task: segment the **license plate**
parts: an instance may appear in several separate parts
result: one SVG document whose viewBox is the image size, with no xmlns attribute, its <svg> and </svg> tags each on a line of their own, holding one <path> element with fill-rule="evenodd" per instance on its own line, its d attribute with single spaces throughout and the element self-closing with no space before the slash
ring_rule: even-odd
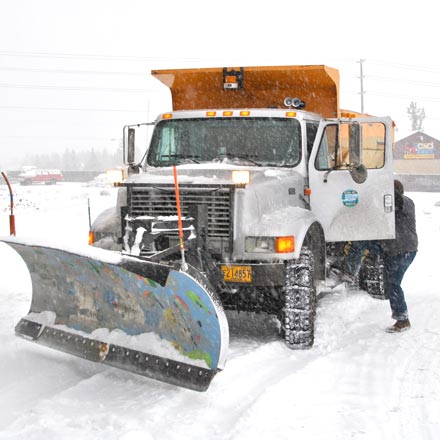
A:
<svg viewBox="0 0 440 440">
<path fill-rule="evenodd" d="M 223 273 L 224 281 L 228 282 L 247 283 L 252 283 L 252 266 L 231 266 L 221 265 L 221 269 Z"/>
</svg>

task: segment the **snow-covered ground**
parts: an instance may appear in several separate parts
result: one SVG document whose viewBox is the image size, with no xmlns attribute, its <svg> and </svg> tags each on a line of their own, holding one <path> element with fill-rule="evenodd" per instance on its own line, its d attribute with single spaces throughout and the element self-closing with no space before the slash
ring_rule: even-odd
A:
<svg viewBox="0 0 440 440">
<path fill-rule="evenodd" d="M 192 392 L 81 359 L 34 344 L 14 336 L 14 327 L 20 317 L 27 314 L 31 297 L 30 279 L 23 262 L 7 245 L 0 243 L 0 439 L 52 440 L 79 439 L 131 440 L 170 439 L 369 439 L 439 439 L 440 435 L 440 276 L 437 251 L 440 243 L 440 193 L 411 193 L 416 203 L 420 251 L 403 282 L 413 328 L 404 334 L 386 334 L 383 329 L 391 323 L 388 301 L 373 300 L 365 292 L 341 290 L 323 298 L 318 305 L 315 346 L 309 351 L 289 351 L 277 337 L 274 324 L 263 316 L 230 316 L 231 338 L 226 370 L 217 375 L 206 393 Z M 88 228 L 87 199 L 91 202 L 92 218 L 115 201 L 115 190 L 65 183 L 54 186 L 14 187 L 17 235 L 46 238 L 68 244 L 86 243 Z M 0 235 L 9 235 L 7 187 L 0 187 Z"/>
</svg>

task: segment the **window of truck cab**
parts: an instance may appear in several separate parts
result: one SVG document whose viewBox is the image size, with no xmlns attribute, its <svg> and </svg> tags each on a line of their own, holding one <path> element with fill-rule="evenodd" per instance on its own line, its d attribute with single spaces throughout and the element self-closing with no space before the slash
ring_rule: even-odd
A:
<svg viewBox="0 0 440 440">
<path fill-rule="evenodd" d="M 385 145 L 386 129 L 384 124 L 380 122 L 371 122 L 343 121 L 338 124 L 331 124 L 326 126 L 323 133 L 315 160 L 315 167 L 319 170 L 342 169 L 348 169 L 352 166 L 362 163 L 369 169 L 375 169 L 382 168 L 385 163 Z"/>
<path fill-rule="evenodd" d="M 154 131 L 146 161 L 147 165 L 160 167 L 183 163 L 223 162 L 244 165 L 291 167 L 298 165 L 301 159 L 301 128 L 298 120 L 291 118 L 260 117 L 256 118 L 248 117 L 214 117 L 210 118 L 172 119 L 159 122 Z"/>
</svg>

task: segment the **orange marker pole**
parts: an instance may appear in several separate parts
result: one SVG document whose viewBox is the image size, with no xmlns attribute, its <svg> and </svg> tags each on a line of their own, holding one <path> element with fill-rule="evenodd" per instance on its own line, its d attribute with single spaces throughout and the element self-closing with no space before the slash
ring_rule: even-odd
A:
<svg viewBox="0 0 440 440">
<path fill-rule="evenodd" d="M 184 242 L 183 231 L 182 218 L 180 201 L 180 197 L 178 181 L 177 172 L 176 166 L 174 164 L 173 168 L 174 184 L 175 188 L 176 202 L 178 221 L 179 236 L 181 256 L 182 262 L 182 270 L 186 271 L 187 267 L 185 260 L 184 249 Z"/>
<path fill-rule="evenodd" d="M 14 208 L 13 195 L 12 189 L 9 181 L 5 173 L 1 172 L 2 175 L 8 187 L 10 195 L 10 214 L 9 218 L 10 228 L 10 233 L 11 237 L 16 235 L 15 223 L 15 219 L 13 211 Z"/>
</svg>

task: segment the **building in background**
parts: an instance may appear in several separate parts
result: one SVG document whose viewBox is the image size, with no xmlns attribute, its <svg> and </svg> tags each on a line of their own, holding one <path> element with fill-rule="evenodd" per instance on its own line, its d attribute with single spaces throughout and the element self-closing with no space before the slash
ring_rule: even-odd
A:
<svg viewBox="0 0 440 440">
<path fill-rule="evenodd" d="M 440 141 L 420 131 L 412 134 L 396 142 L 395 141 L 393 154 L 394 158 L 394 172 L 403 183 L 408 190 L 415 190 L 438 191 L 440 188 Z"/>
</svg>

